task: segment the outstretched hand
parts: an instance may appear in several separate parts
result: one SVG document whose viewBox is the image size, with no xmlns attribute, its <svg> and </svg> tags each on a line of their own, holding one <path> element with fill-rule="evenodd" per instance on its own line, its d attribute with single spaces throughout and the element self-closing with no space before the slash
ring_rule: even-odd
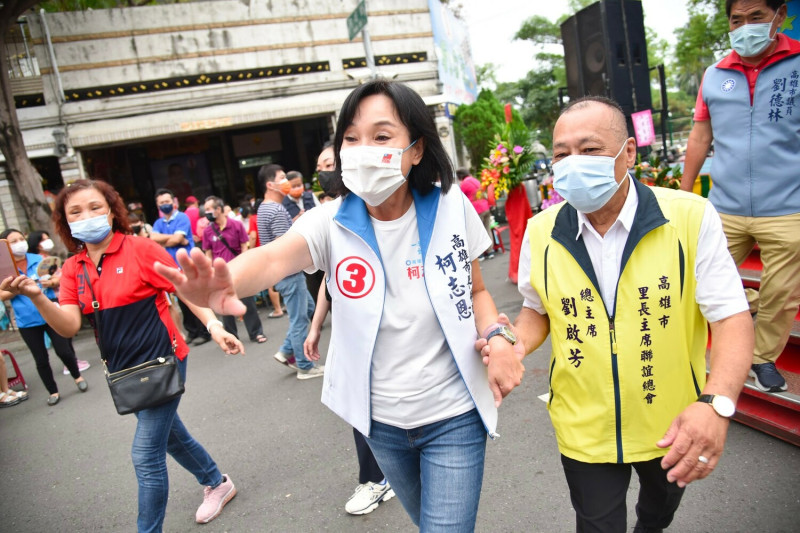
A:
<svg viewBox="0 0 800 533">
<path fill-rule="evenodd" d="M 180 296 L 200 307 L 207 307 L 219 314 L 224 315 L 240 316 L 245 314 L 246 308 L 236 295 L 231 275 L 227 265 L 223 259 L 217 258 L 213 262 L 197 248 L 193 248 L 189 254 L 183 249 L 177 251 L 177 260 L 181 269 L 156 262 L 154 266 L 156 272 L 172 283 Z"/>
</svg>

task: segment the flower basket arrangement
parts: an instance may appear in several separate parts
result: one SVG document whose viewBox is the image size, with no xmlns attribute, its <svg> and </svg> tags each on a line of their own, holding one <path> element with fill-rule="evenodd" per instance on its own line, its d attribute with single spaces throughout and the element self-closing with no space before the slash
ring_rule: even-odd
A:
<svg viewBox="0 0 800 533">
<path fill-rule="evenodd" d="M 536 158 L 529 145 L 529 137 L 526 127 L 515 127 L 512 121 L 512 113 L 510 104 L 506 104 L 505 109 L 506 124 L 501 132 L 488 144 L 489 156 L 485 158 L 481 173 L 481 186 L 483 191 L 494 196 L 495 200 L 506 194 L 505 213 L 508 222 L 510 242 L 509 279 L 512 283 L 517 283 L 517 277 L 520 249 L 527 221 L 532 215 L 532 210 L 522 183 L 523 179 L 530 173 Z"/>
<path fill-rule="evenodd" d="M 651 156 L 648 161 L 642 161 L 641 154 L 637 155 L 637 163 L 634 168 L 634 177 L 646 185 L 669 188 L 675 190 L 679 189 L 682 176 L 682 169 L 680 165 L 670 167 L 666 164 L 662 165 L 660 158 L 657 156 Z"/>
<path fill-rule="evenodd" d="M 527 144 L 522 145 L 512 142 L 510 125 L 507 123 L 502 133 L 495 136 L 488 146 L 490 153 L 488 157 L 484 158 L 484 162 L 481 172 L 481 182 L 482 190 L 486 192 L 493 190 L 496 199 L 516 188 L 530 172 L 537 157 Z"/>
</svg>

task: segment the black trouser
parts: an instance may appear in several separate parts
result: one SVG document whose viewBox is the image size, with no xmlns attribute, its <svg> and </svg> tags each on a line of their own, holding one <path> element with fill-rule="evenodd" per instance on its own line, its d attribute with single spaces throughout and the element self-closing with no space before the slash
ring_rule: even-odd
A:
<svg viewBox="0 0 800 533">
<path fill-rule="evenodd" d="M 246 312 L 244 316 L 244 323 L 251 341 L 255 341 L 258 336 L 263 334 L 263 329 L 261 321 L 259 317 L 254 296 L 239 298 L 246 307 Z M 223 315 L 222 320 L 225 330 L 238 337 L 237 330 L 236 317 L 228 315 Z"/>
<path fill-rule="evenodd" d="M 210 335 L 206 329 L 205 325 L 195 316 L 187 305 L 178 297 L 178 303 L 182 312 L 183 320 L 183 325 L 189 339 L 200 337 L 209 339 Z"/>
<path fill-rule="evenodd" d="M 376 483 L 380 483 L 385 477 L 372 452 L 364 436 L 357 430 L 353 428 L 354 437 L 359 465 L 359 484 L 363 484 L 369 481 Z"/>
<path fill-rule="evenodd" d="M 49 394 L 57 394 L 58 390 L 49 361 L 49 356 L 44 337 L 45 332 L 49 335 L 55 352 L 70 372 L 74 380 L 81 376 L 71 339 L 64 338 L 56 333 L 50 325 L 46 324 L 39 326 L 18 328 L 22 338 L 30 350 L 35 361 L 38 374 Z"/>
<path fill-rule="evenodd" d="M 643 462 L 617 464 L 613 463 L 585 463 L 562 456 L 562 463 L 569 488 L 572 504 L 576 514 L 576 532 L 581 533 L 622 533 L 626 531 L 626 496 L 631 476 L 631 466 L 635 469 L 639 477 L 640 488 L 636 512 L 640 526 L 647 530 L 658 530 L 668 527 L 680 503 L 684 489 L 666 480 L 666 471 L 660 467 L 661 458 Z"/>
<path fill-rule="evenodd" d="M 325 276 L 325 271 L 319 270 L 312 274 L 309 274 L 304 272 L 306 280 L 306 285 L 315 303 L 318 295 L 320 286 L 324 280 Z"/>
</svg>

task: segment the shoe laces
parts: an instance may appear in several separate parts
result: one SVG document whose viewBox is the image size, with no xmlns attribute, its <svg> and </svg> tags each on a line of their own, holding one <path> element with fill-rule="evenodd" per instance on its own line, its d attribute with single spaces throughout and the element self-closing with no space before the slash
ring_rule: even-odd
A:
<svg viewBox="0 0 800 533">
<path fill-rule="evenodd" d="M 779 375 L 779 373 L 774 363 L 764 363 L 760 368 L 761 372 L 772 376 Z"/>
</svg>

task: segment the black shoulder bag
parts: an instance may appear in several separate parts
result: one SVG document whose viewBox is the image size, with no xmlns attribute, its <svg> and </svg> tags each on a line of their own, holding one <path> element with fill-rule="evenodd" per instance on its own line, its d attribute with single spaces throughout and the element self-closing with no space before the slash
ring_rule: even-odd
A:
<svg viewBox="0 0 800 533">
<path fill-rule="evenodd" d="M 174 399 L 185 392 L 184 382 L 178 367 L 178 361 L 174 352 L 138 365 L 115 372 L 109 374 L 102 344 L 102 337 L 98 310 L 99 304 L 90 281 L 88 271 L 84 262 L 83 268 L 87 284 L 91 293 L 97 339 L 107 383 L 118 414 L 123 415 L 137 412 L 141 410 L 156 407 Z"/>
</svg>

